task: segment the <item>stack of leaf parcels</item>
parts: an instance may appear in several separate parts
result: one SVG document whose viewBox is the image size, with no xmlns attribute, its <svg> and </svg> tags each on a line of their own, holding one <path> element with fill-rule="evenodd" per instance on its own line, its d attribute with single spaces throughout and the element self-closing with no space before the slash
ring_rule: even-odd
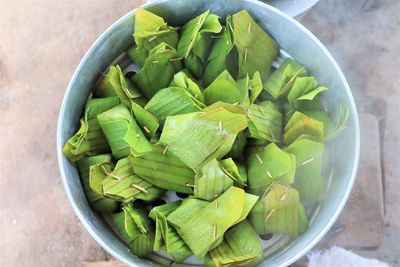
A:
<svg viewBox="0 0 400 267">
<path fill-rule="evenodd" d="M 119 66 L 111 66 L 106 76 L 98 83 L 86 105 L 79 130 L 65 145 L 63 152 L 72 161 L 77 162 L 87 199 L 94 210 L 103 213 L 111 213 L 116 229 L 135 255 L 143 258 L 154 251 L 163 250 L 170 254 L 175 262 L 181 262 L 193 255 L 204 259 L 206 266 L 249 266 L 257 264 L 264 257 L 259 234 L 281 234 L 295 236 L 305 231 L 308 226 L 307 212 L 302 202 L 321 200 L 324 196 L 323 162 L 324 142 L 332 138 L 344 127 L 348 114 L 345 109 L 335 123 L 323 110 L 320 94 L 328 89 L 322 86 L 298 63 L 291 59 L 285 59 L 277 70 L 271 67 L 278 54 L 278 45 L 252 18 L 245 10 L 228 17 L 221 23 L 222 19 L 208 11 L 194 18 L 178 29 L 167 24 L 163 18 L 139 8 L 135 14 L 134 35 L 135 46 L 126 51 L 133 61 L 141 70 L 128 79 Z M 186 198 L 158 206 L 154 205 L 168 190 L 186 194 Z"/>
</svg>

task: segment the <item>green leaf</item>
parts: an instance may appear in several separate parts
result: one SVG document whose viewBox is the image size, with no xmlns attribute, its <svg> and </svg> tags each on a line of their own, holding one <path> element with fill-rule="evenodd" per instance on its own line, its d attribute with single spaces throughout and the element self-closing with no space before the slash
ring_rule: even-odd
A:
<svg viewBox="0 0 400 267">
<path fill-rule="evenodd" d="M 243 78 L 247 75 L 252 76 L 259 70 L 262 79 L 265 79 L 274 59 L 278 54 L 278 46 L 276 42 L 257 24 L 246 10 L 242 10 L 232 16 L 233 32 L 235 46 L 238 52 L 239 58 L 239 78 Z"/>
<path fill-rule="evenodd" d="M 258 152 L 252 153 L 248 158 L 247 164 L 248 168 L 248 185 L 251 192 L 261 194 L 275 182 L 290 184 L 294 182 L 296 166 L 296 160 L 295 156 L 281 149 L 276 144 L 272 143 L 267 146 Z"/>
<path fill-rule="evenodd" d="M 300 223 L 300 207 L 299 194 L 295 189 L 275 183 L 271 189 L 265 192 L 265 196 L 254 207 L 249 216 L 250 221 L 255 228 L 258 234 L 281 234 L 295 236 L 299 234 L 300 230 L 304 230 L 304 220 L 303 216 Z"/>
<path fill-rule="evenodd" d="M 63 154 L 67 157 L 72 161 L 76 161 L 81 159 L 85 156 L 95 155 L 100 153 L 109 152 L 109 146 L 101 129 L 99 123 L 97 119 L 91 119 L 86 121 L 82 118 L 80 121 L 80 127 L 76 134 L 69 139 L 66 143 L 63 148 Z"/>
<path fill-rule="evenodd" d="M 194 194 L 196 198 L 207 200 L 209 201 L 214 199 L 220 195 L 233 185 L 233 181 L 222 168 L 219 162 L 215 158 L 202 166 L 201 171 L 197 173 L 195 177 L 195 181 Z"/>
<path fill-rule="evenodd" d="M 102 182 L 103 194 L 108 197 L 123 202 L 129 202 L 134 200 L 139 199 L 149 202 L 153 201 L 161 197 L 165 192 L 165 190 L 159 188 L 150 183 L 145 180 L 134 174 L 131 164 L 130 160 L 128 157 L 119 160 L 116 165 L 113 171 L 106 171 L 106 178 Z"/>
<path fill-rule="evenodd" d="M 184 57 L 186 66 L 193 74 L 197 78 L 201 78 L 206 64 L 207 64 L 207 59 L 213 43 L 212 35 L 220 32 L 222 28 L 217 15 L 211 14 L 208 10 L 185 24 L 182 29 L 182 33 L 178 45 L 178 52 L 181 57 Z"/>
<path fill-rule="evenodd" d="M 85 106 L 85 113 L 84 111 L 85 116 L 84 116 L 86 121 L 92 119 L 96 119 L 98 114 L 99 114 L 108 110 L 120 104 L 120 100 L 119 97 L 115 96 L 114 97 L 98 98 L 92 98 L 88 100 Z"/>
<path fill-rule="evenodd" d="M 242 160 L 244 157 L 244 150 L 246 146 L 247 142 L 247 133 L 245 132 L 240 132 L 237 136 L 232 146 L 231 150 L 228 154 L 227 156 L 234 158 L 236 160 Z"/>
<path fill-rule="evenodd" d="M 163 125 L 167 116 L 171 116 L 180 114 L 184 114 L 192 112 L 200 111 L 204 106 L 201 102 L 197 101 L 190 92 L 183 88 L 175 87 L 168 87 L 157 92 L 146 105 L 145 109 L 152 113 Z"/>
<path fill-rule="evenodd" d="M 229 152 L 238 133 L 247 127 L 247 122 L 245 115 L 232 113 L 221 107 L 211 110 L 167 117 L 160 140 L 168 149 L 190 167 L 194 169 L 200 165 L 205 163 L 215 158 L 220 159 Z"/>
<path fill-rule="evenodd" d="M 138 8 L 135 13 L 135 22 L 134 33 L 133 35 L 137 46 L 132 48 L 128 50 L 128 53 L 131 57 L 135 63 L 142 67 L 149 53 L 153 48 L 162 43 L 165 43 L 172 47 L 176 48 L 177 46 L 179 36 L 175 28 L 168 26 L 164 19 L 152 13 L 141 8 Z"/>
<path fill-rule="evenodd" d="M 222 237 L 228 228 L 240 222 L 240 219 L 247 216 L 244 211 L 245 209 L 245 197 L 246 193 L 242 189 L 234 187 L 230 187 L 226 192 L 209 204 L 206 207 L 195 213 L 179 227 L 176 228 L 177 232 L 197 257 L 204 257 L 207 252 L 218 245 L 222 241 Z M 179 210 L 179 207 L 175 212 Z"/>
<path fill-rule="evenodd" d="M 317 140 L 323 142 L 324 138 L 324 127 L 323 123 L 310 117 L 303 113 L 296 111 L 291 117 L 287 123 L 284 129 L 284 143 L 287 145 L 291 144 L 296 138 L 303 134 L 314 136 Z"/>
<path fill-rule="evenodd" d="M 108 72 L 104 78 L 96 88 L 93 92 L 95 96 L 100 97 L 118 96 L 123 104 L 129 107 L 130 105 L 130 99 L 138 99 L 142 97 L 140 93 L 133 85 L 129 80 L 125 78 L 121 69 L 118 65 L 116 66 L 111 66 Z"/>
<path fill-rule="evenodd" d="M 154 136 L 156 132 L 159 127 L 159 122 L 157 118 L 155 117 L 148 111 L 139 105 L 132 101 L 131 104 L 131 108 L 134 116 L 138 123 L 141 127 L 146 135 L 150 138 Z"/>
<path fill-rule="evenodd" d="M 259 71 L 255 72 L 252 78 L 249 82 L 249 88 L 250 104 L 253 104 L 262 91 L 263 87 L 262 81 L 261 78 Z"/>
<path fill-rule="evenodd" d="M 181 201 L 177 201 L 175 202 L 171 202 L 161 206 L 157 206 L 152 209 L 149 216 L 156 222 L 156 229 L 154 249 L 156 251 L 161 250 L 162 247 L 165 246 L 165 250 L 172 256 L 175 262 L 181 262 L 193 254 L 180 237 L 174 228 L 169 225 L 167 221 L 167 216 L 177 208 L 181 205 Z"/>
<path fill-rule="evenodd" d="M 239 171 L 238 167 L 232 158 L 227 158 L 219 161 L 222 167 L 224 172 L 233 180 L 235 186 L 242 188 L 246 186 L 246 179 L 242 177 L 242 176 Z"/>
<path fill-rule="evenodd" d="M 203 84 L 207 86 L 211 84 L 217 77 L 221 73 L 225 70 L 230 70 L 235 67 L 229 65 L 229 58 L 233 57 L 233 53 L 234 43 L 232 31 L 232 17 L 228 16 L 226 20 L 226 26 L 221 34 L 213 37 L 215 39 L 214 44 L 208 57 L 207 64 L 203 76 Z M 230 72 L 234 74 L 234 71 Z"/>
<path fill-rule="evenodd" d="M 296 172 L 294 186 L 300 193 L 301 199 L 308 201 L 317 201 L 323 199 L 325 191 L 325 180 L 322 174 L 324 144 L 310 139 L 305 135 L 300 135 L 286 150 L 290 153 L 296 156 Z"/>
<path fill-rule="evenodd" d="M 345 129 L 347 121 L 348 121 L 350 113 L 348 108 L 344 106 L 340 106 L 339 111 L 335 113 L 336 117 L 335 119 L 330 118 L 330 117 L 326 112 L 317 110 L 303 111 L 304 113 L 314 119 L 319 121 L 323 123 L 324 129 L 324 137 L 325 141 L 329 141 L 332 140 L 340 133 Z"/>
<path fill-rule="evenodd" d="M 308 216 L 307 218 L 307 213 L 306 209 L 302 203 L 299 203 L 299 233 L 303 233 L 307 231 L 309 223 Z"/>
<path fill-rule="evenodd" d="M 118 206 L 118 202 L 114 201 L 115 200 L 105 198 L 103 195 L 96 192 L 90 187 L 89 174 L 90 166 L 105 163 L 112 163 L 112 156 L 109 154 L 101 154 L 99 155 L 83 158 L 78 161 L 78 167 L 83 186 L 87 198 L 89 203 L 95 212 L 99 212 L 110 213 L 114 211 Z"/>
<path fill-rule="evenodd" d="M 278 143 L 281 142 L 282 119 L 282 114 L 280 109 L 278 105 L 269 101 L 265 101 L 258 104 L 251 104 L 248 110 L 248 126 L 250 135 L 249 136 L 253 138 L 265 140 Z"/>
<path fill-rule="evenodd" d="M 296 78 L 294 83 L 292 87 L 289 92 L 288 97 L 289 102 L 294 109 L 299 109 L 302 105 L 303 101 L 309 101 L 314 100 L 315 97 L 320 93 L 329 89 L 326 88 L 321 86 L 317 88 L 318 84 L 314 77 L 299 77 L 297 78 Z"/>
<path fill-rule="evenodd" d="M 136 157 L 137 156 L 131 157 L 131 161 L 135 174 L 136 174 L 147 181 L 161 188 L 178 192 L 190 194 L 193 194 L 192 185 L 193 187 L 195 173 L 171 152 L 160 144 L 152 145 L 152 152 Z"/>
<path fill-rule="evenodd" d="M 139 257 L 145 257 L 151 253 L 153 248 L 154 242 L 154 226 L 151 221 L 148 217 L 147 213 L 144 209 L 134 208 L 128 204 L 123 207 L 123 212 L 115 214 L 112 217 L 115 227 L 129 247 L 132 252 Z"/>
<path fill-rule="evenodd" d="M 202 103 L 204 103 L 204 98 L 203 93 L 201 89 L 197 83 L 196 82 L 195 83 L 193 78 L 189 76 L 187 71 L 183 70 L 183 71 L 178 72 L 174 77 L 170 85 L 170 87 L 179 87 L 184 88 L 193 95 L 194 98 Z"/>
<path fill-rule="evenodd" d="M 182 69 L 181 58 L 177 55 L 177 51 L 172 47 L 164 43 L 161 43 L 152 49 L 149 53 L 149 55 L 146 59 L 143 67 L 139 73 L 135 74 L 132 78 L 133 82 L 135 83 L 146 98 L 149 99 L 153 97 L 159 90 L 168 86 L 173 78 L 176 72 Z"/>
<path fill-rule="evenodd" d="M 297 77 L 301 77 L 307 75 L 305 68 L 295 61 L 287 57 L 282 63 L 276 71 L 274 71 L 267 81 L 265 85 L 266 90 L 272 97 L 276 99 L 287 94 L 292 87 Z"/>
<path fill-rule="evenodd" d="M 146 138 L 126 107 L 122 105 L 120 105 L 102 113 L 97 116 L 100 125 L 111 148 L 114 158 L 119 159 L 127 156 L 132 153 L 134 156 L 142 155 L 151 151 L 152 147 L 150 143 Z"/>
<path fill-rule="evenodd" d="M 220 101 L 233 104 L 240 101 L 241 97 L 241 93 L 236 82 L 231 76 L 228 71 L 225 70 L 205 89 L 204 94 L 205 104 L 210 105 Z"/>
<path fill-rule="evenodd" d="M 190 197 L 189 197 L 185 199 L 184 199 L 180 205 L 179 208 L 176 209 L 167 216 L 167 220 L 169 224 L 170 224 L 176 229 L 180 228 L 182 226 L 191 218 L 197 213 L 199 212 L 206 207 L 207 207 L 210 202 Z"/>
<path fill-rule="evenodd" d="M 205 259 L 205 266 L 243 266 L 252 266 L 259 262 L 263 257 L 263 250 L 259 239 L 256 232 L 248 221 L 244 219 L 244 221 L 236 225 L 227 231 L 224 236 L 224 241 L 217 247 L 208 253 Z"/>
</svg>

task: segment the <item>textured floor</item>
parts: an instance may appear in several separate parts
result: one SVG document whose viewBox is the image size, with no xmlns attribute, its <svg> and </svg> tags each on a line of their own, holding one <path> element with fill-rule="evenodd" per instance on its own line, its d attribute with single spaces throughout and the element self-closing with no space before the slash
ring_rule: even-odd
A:
<svg viewBox="0 0 400 267">
<path fill-rule="evenodd" d="M 0 218 L 0 266 L 8 267 L 21 266 L 81 266 L 89 262 L 104 261 L 110 258 L 88 234 L 75 216 L 64 192 L 59 175 L 55 151 L 56 122 L 59 108 L 69 79 L 85 52 L 97 37 L 115 20 L 144 1 L 114 1 L 110 0 L 92 1 L 16 1 L 0 0 Z M 377 258 L 398 266 L 400 262 L 400 205 L 397 191 L 400 186 L 399 154 L 400 146 L 400 122 L 398 118 L 400 103 L 400 57 L 400 3 L 396 0 L 362 0 L 356 1 L 340 0 L 322 0 L 304 17 L 303 22 L 329 49 L 345 72 L 355 97 L 360 112 L 365 113 L 369 124 L 366 135 L 374 142 L 364 153 L 369 154 L 372 161 L 367 167 L 375 166 L 373 173 L 366 171 L 374 182 L 382 182 L 383 194 L 367 180 L 363 184 L 369 191 L 361 190 L 361 196 L 382 197 L 384 205 L 383 229 L 380 241 L 370 237 L 367 241 L 375 241 L 374 247 L 367 250 L 357 246 L 357 239 L 354 248 L 360 254 Z M 348 231 L 357 227 L 354 223 L 335 237 L 344 240 L 356 237 L 357 231 Z M 365 215 L 368 220 L 377 219 L 379 228 L 382 217 L 379 213 Z M 355 206 L 346 208 L 360 209 L 367 213 L 369 209 L 363 209 L 358 197 L 354 196 Z M 354 213 L 347 211 L 350 217 Z"/>
</svg>

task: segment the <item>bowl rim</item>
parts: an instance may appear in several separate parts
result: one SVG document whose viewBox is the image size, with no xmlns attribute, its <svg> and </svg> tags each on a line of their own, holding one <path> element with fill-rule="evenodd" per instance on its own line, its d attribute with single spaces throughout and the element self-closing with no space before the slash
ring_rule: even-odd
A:
<svg viewBox="0 0 400 267">
<path fill-rule="evenodd" d="M 318 45 L 321 50 L 334 67 L 344 86 L 346 96 L 349 101 L 351 112 L 354 122 L 355 145 L 354 152 L 354 161 L 347 187 L 335 211 L 327 224 L 323 226 L 320 230 L 303 249 L 294 256 L 290 258 L 286 258 L 281 262 L 279 266 L 288 266 L 303 256 L 309 251 L 322 239 L 332 226 L 342 211 L 349 197 L 355 181 L 359 163 L 360 147 L 360 133 L 359 120 L 356 105 L 346 78 L 335 60 L 328 50 L 314 34 L 310 32 L 307 28 L 290 16 L 274 7 L 262 2 L 255 0 L 244 0 L 251 4 L 275 13 L 292 23 L 301 30 Z M 128 17 L 136 12 L 137 7 L 121 17 L 105 30 L 95 41 L 90 47 L 80 61 L 68 85 L 63 98 L 58 118 L 56 144 L 58 163 L 62 181 L 70 203 L 77 216 L 85 228 L 96 242 L 108 252 L 121 262 L 129 266 L 134 266 L 131 261 L 120 254 L 105 242 L 99 234 L 90 226 L 86 217 L 78 207 L 78 205 L 72 194 L 71 189 L 68 185 L 66 176 L 66 172 L 62 160 L 64 156 L 62 152 L 63 145 L 61 131 L 63 127 L 63 120 L 66 110 L 66 101 L 70 96 L 74 84 L 85 63 L 91 55 L 93 51 L 102 41 L 109 34 Z M 140 6 L 145 9 L 162 2 L 167 2 L 171 0 L 159 0 L 146 3 Z M 260 266 L 264 265 L 261 262 Z"/>
</svg>

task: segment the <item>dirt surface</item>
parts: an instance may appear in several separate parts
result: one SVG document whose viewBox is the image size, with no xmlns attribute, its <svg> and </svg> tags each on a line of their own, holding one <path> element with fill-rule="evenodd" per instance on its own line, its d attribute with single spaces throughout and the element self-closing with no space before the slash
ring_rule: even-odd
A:
<svg viewBox="0 0 400 267">
<path fill-rule="evenodd" d="M 109 255 L 92 239 L 77 219 L 68 201 L 59 176 L 56 154 L 55 140 L 58 111 L 70 77 L 84 54 L 97 37 L 115 20 L 144 1 L 111 0 L 89 1 L 39 1 L 1 0 L 0 5 L 0 219 L 0 267 L 27 266 L 83 266 L 90 262 L 109 260 Z M 303 22 L 328 48 L 337 60 L 347 77 L 361 112 L 372 114 L 378 122 L 380 152 L 368 150 L 364 153 L 380 153 L 375 159 L 380 161 L 385 212 L 382 245 L 372 250 L 357 250 L 360 254 L 378 258 L 397 266 L 400 261 L 400 250 L 398 244 L 400 237 L 400 205 L 397 191 L 400 186 L 400 170 L 399 166 L 400 134 L 399 108 L 400 104 L 400 79 L 398 73 L 400 65 L 400 2 L 396 0 L 364 0 L 360 1 L 334 0 L 322 0 L 304 17 Z"/>
</svg>

